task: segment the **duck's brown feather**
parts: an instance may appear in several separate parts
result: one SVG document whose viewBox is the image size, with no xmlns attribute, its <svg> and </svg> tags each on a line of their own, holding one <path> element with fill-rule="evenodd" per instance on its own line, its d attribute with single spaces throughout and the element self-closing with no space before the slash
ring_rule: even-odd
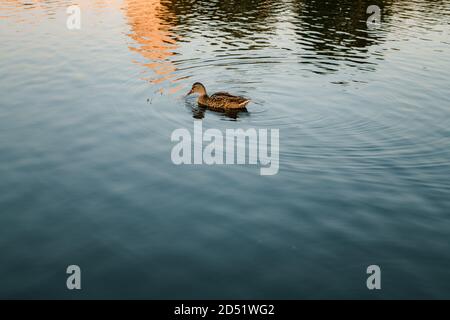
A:
<svg viewBox="0 0 450 320">
<path fill-rule="evenodd" d="M 245 109 L 246 105 L 251 101 L 244 97 L 232 95 L 226 92 L 218 92 L 210 96 L 199 97 L 199 104 L 204 105 L 211 108 L 222 109 Z"/>
<path fill-rule="evenodd" d="M 229 94 L 231 93 L 225 92 L 218 92 L 214 93 L 211 97 L 218 96 L 235 97 L 236 97 L 236 96 Z"/>
</svg>

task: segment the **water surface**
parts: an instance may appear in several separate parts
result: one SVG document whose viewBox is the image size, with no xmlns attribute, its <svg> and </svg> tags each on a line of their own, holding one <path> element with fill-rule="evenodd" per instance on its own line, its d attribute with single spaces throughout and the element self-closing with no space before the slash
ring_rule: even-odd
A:
<svg viewBox="0 0 450 320">
<path fill-rule="evenodd" d="M 66 29 L 68 1 L 28 1 L 0 0 L 0 229 L 0 298 L 450 298 L 450 108 L 449 1 L 346 1 L 278 0 L 234 1 L 129 0 L 119 1 L 78 1 L 82 11 L 81 30 Z M 280 129 L 280 171 L 276 176 L 262 177 L 254 166 L 175 166 L 171 161 L 171 133 L 178 128 L 192 129 L 194 119 L 202 119 L 204 128 Z M 183 98 L 195 81 L 202 81 L 210 91 L 228 91 L 254 98 L 246 113 L 235 116 L 198 109 L 193 98 Z M 82 267 L 82 292 L 67 291 L 65 268 L 72 263 Z M 382 291 L 373 292 L 366 289 L 366 267 L 374 263 L 382 268 Z M 368 29 L 366 8 L 374 3 L 382 9 L 381 27 Z"/>
</svg>

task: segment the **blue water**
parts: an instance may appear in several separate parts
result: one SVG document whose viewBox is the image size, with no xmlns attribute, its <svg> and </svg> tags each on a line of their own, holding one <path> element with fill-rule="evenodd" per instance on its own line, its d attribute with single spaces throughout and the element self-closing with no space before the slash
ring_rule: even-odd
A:
<svg viewBox="0 0 450 320">
<path fill-rule="evenodd" d="M 80 1 L 82 23 L 80 31 L 66 28 L 68 1 L 0 1 L 0 298 L 274 298 L 450 298 L 450 53 L 450 2 L 417 0 L 399 1 L 276 1 L 181 1 L 171 0 Z M 194 118 L 202 119 L 204 129 L 278 129 L 280 133 L 280 172 L 275 176 L 260 176 L 258 167 L 245 165 L 174 165 L 171 160 L 171 133 L 180 127 L 193 131 Z M 194 98 L 183 97 L 195 81 L 202 81 L 210 91 L 228 91 L 253 98 L 247 112 L 234 116 L 198 108 Z M 66 267 L 75 264 L 82 269 L 82 291 L 69 291 L 66 287 Z M 376 264 L 382 269 L 382 290 L 369 291 L 366 286 L 366 267 Z M 381 26 L 368 30 L 366 8 L 372 3 L 381 6 Z"/>
</svg>

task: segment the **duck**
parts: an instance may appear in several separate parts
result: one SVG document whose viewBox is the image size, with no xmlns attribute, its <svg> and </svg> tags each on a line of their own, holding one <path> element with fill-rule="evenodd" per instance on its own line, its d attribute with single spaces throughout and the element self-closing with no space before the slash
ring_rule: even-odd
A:
<svg viewBox="0 0 450 320">
<path fill-rule="evenodd" d="M 212 109 L 225 110 L 245 110 L 247 105 L 251 100 L 245 97 L 232 95 L 226 92 L 217 92 L 210 96 L 207 93 L 205 86 L 201 82 L 197 82 L 192 85 L 192 89 L 190 91 L 187 95 L 188 96 L 195 93 L 199 94 L 197 102 L 201 106 L 207 107 Z"/>
</svg>

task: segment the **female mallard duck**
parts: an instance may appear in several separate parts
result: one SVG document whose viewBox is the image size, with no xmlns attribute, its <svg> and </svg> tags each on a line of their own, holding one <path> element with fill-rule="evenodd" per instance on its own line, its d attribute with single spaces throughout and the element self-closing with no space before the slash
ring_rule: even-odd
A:
<svg viewBox="0 0 450 320">
<path fill-rule="evenodd" d="M 198 100 L 198 104 L 207 107 L 214 109 L 235 109 L 233 110 L 245 109 L 246 106 L 251 100 L 240 96 L 235 96 L 230 94 L 226 92 L 219 92 L 209 96 L 208 95 L 205 88 L 203 84 L 197 82 L 193 84 L 193 86 L 188 95 L 195 93 L 199 94 Z"/>
</svg>

